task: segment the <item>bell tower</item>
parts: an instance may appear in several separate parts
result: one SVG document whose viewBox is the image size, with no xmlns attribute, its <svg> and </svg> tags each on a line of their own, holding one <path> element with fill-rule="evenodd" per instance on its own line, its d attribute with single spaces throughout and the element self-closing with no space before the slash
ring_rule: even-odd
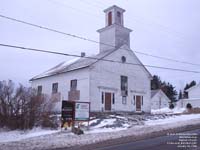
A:
<svg viewBox="0 0 200 150">
<path fill-rule="evenodd" d="M 125 27 L 124 26 L 124 21 L 123 14 L 125 11 L 125 10 L 115 5 L 104 10 L 105 16 L 105 27 L 96 31 L 99 32 L 100 36 L 100 53 L 111 49 L 118 48 L 125 44 L 130 48 L 130 32 L 133 31 Z"/>
</svg>

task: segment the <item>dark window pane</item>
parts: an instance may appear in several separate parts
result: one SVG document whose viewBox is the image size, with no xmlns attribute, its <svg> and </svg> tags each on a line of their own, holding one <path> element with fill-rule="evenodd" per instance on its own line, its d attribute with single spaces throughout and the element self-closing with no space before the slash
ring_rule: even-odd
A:
<svg viewBox="0 0 200 150">
<path fill-rule="evenodd" d="M 118 10 L 117 14 L 117 18 L 118 16 L 120 19 L 121 15 L 121 14 Z"/>
<path fill-rule="evenodd" d="M 143 96 L 141 96 L 142 102 L 142 106 L 143 104 Z"/>
<path fill-rule="evenodd" d="M 70 90 L 71 89 L 72 90 L 76 90 L 77 88 L 77 80 L 71 80 Z"/>
<path fill-rule="evenodd" d="M 52 93 L 57 93 L 58 91 L 58 83 L 53 83 L 52 86 Z"/>
<path fill-rule="evenodd" d="M 101 95 L 102 103 L 103 105 L 104 103 L 104 92 L 102 92 L 102 97 Z"/>
<path fill-rule="evenodd" d="M 121 13 L 119 12 L 117 12 L 117 23 L 121 25 Z"/>
<path fill-rule="evenodd" d="M 115 94 L 113 92 L 112 97 L 112 103 L 115 104 Z"/>
<path fill-rule="evenodd" d="M 42 86 L 38 86 L 37 91 L 37 95 L 41 95 L 42 93 Z"/>
<path fill-rule="evenodd" d="M 112 12 L 109 12 L 108 15 L 108 26 L 112 25 Z"/>
<path fill-rule="evenodd" d="M 128 77 L 126 76 L 121 76 L 121 86 L 122 96 L 127 96 L 128 94 Z"/>
<path fill-rule="evenodd" d="M 126 58 L 127 57 L 123 56 L 121 58 L 122 63 L 125 63 L 126 62 Z"/>
</svg>

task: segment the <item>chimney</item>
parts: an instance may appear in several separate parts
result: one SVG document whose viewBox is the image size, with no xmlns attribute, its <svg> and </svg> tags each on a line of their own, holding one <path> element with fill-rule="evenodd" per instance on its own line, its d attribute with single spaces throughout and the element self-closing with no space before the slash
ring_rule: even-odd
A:
<svg viewBox="0 0 200 150">
<path fill-rule="evenodd" d="M 85 57 L 86 53 L 85 52 L 81 52 L 81 57 Z"/>
</svg>

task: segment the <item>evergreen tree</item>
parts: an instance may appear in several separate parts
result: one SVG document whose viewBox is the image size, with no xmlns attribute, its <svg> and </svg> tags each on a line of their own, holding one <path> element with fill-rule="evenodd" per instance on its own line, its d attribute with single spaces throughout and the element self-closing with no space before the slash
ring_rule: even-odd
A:
<svg viewBox="0 0 200 150">
<path fill-rule="evenodd" d="M 162 82 L 160 78 L 161 77 L 159 77 L 156 75 L 154 75 L 152 80 L 151 83 L 151 90 L 156 90 L 161 88 Z"/>
<path fill-rule="evenodd" d="M 182 90 L 180 90 L 179 93 L 178 99 L 182 99 L 183 97 Z"/>
</svg>

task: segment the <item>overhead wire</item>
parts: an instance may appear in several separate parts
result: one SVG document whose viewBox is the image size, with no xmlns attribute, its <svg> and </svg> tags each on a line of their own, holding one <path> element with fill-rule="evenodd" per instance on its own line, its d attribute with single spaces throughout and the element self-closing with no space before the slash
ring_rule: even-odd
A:
<svg viewBox="0 0 200 150">
<path fill-rule="evenodd" d="M 79 39 L 87 41 L 98 44 L 100 44 L 111 47 L 112 48 L 117 48 L 114 46 L 106 43 L 100 42 L 95 40 L 80 36 L 73 34 L 68 33 L 54 29 L 39 25 L 31 23 L 25 21 L 10 17 L 0 14 L 0 17 L 3 18 L 13 21 L 20 23 L 21 23 L 31 26 L 46 30 L 60 34 L 68 36 Z M 143 55 L 152 57 L 165 60 L 181 63 L 186 64 L 197 66 L 200 66 L 200 64 L 193 63 L 185 61 L 183 61 L 175 59 L 165 57 L 154 55 L 147 53 L 137 51 L 133 50 L 134 53 L 135 51 L 135 53 Z M 124 48 L 118 48 L 120 49 L 129 50 L 131 49 Z"/>
<path fill-rule="evenodd" d="M 160 66 L 156 66 L 144 64 L 139 64 L 128 62 L 124 62 L 124 63 L 120 61 L 113 60 L 102 58 L 98 58 L 86 56 L 83 57 L 79 55 L 73 54 L 64 53 L 52 51 L 41 49 L 26 47 L 19 46 L 15 45 L 4 44 L 0 43 L 0 46 L 5 47 L 7 47 L 12 48 L 25 50 L 32 51 L 47 53 L 59 55 L 70 56 L 84 58 L 93 59 L 99 61 L 99 60 L 113 63 L 127 64 L 130 65 L 140 66 L 161 69 L 176 71 L 195 73 L 200 73 L 200 71 L 188 70 L 176 68 L 164 67 Z"/>
</svg>

